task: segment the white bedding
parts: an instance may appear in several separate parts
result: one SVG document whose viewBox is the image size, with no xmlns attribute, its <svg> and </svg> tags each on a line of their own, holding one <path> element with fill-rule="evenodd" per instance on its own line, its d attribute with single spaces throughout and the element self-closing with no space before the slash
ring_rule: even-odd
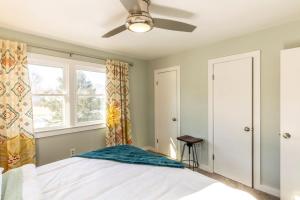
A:
<svg viewBox="0 0 300 200">
<path fill-rule="evenodd" d="M 0 200 L 20 200 L 18 199 L 27 200 L 38 200 L 42 199 L 41 193 L 37 176 L 36 169 L 35 165 L 31 164 L 26 164 L 26 165 L 10 170 L 3 174 L 2 186 L 2 188 L 0 183 Z"/>
<path fill-rule="evenodd" d="M 46 165 L 37 168 L 40 185 L 43 195 L 43 199 L 48 200 L 141 200 L 174 200 L 178 199 L 187 200 L 197 199 L 206 200 L 220 199 L 241 200 L 255 199 L 244 192 L 230 188 L 207 177 L 187 169 L 181 169 L 165 167 L 161 167 L 142 165 L 126 164 L 112 161 L 80 158 L 74 157 Z"/>
</svg>

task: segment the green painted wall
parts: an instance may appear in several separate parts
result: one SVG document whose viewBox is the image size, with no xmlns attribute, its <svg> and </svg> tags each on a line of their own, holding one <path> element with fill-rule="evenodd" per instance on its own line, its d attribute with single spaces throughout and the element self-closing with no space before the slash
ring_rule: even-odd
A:
<svg viewBox="0 0 300 200">
<path fill-rule="evenodd" d="M 31 35 L 0 28 L 0 38 L 14 40 L 22 41 L 32 45 L 82 53 L 86 55 L 106 57 L 127 60 L 134 63 L 134 67 L 130 69 L 130 92 L 134 143 L 140 146 L 154 145 L 154 113 L 153 102 L 154 98 L 153 85 L 153 70 L 157 68 L 168 67 L 179 65 L 181 66 L 181 133 L 207 138 L 208 91 L 207 88 L 207 61 L 210 59 L 257 50 L 261 50 L 261 162 L 261 179 L 262 183 L 271 187 L 279 188 L 279 103 L 280 50 L 300 46 L 300 22 L 298 21 L 228 40 L 219 42 L 208 46 L 198 48 L 167 57 L 154 60 L 147 62 L 124 56 L 78 46 L 71 44 Z M 75 147 L 78 152 L 87 151 L 104 146 L 105 129 L 76 133 L 39 139 L 37 141 L 37 148 L 39 164 L 43 164 L 65 158 L 69 156 L 69 149 Z M 67 55 L 33 48 L 29 48 L 29 52 L 40 53 L 62 57 L 68 57 Z M 207 164 L 207 143 L 201 148 L 201 163 Z M 99 62 L 95 60 L 74 56 L 74 59 L 86 61 Z"/>
<path fill-rule="evenodd" d="M 181 53 L 151 61 L 148 64 L 149 98 L 150 102 L 149 107 L 150 115 L 149 119 L 151 124 L 148 140 L 154 145 L 153 101 L 153 70 L 157 68 L 169 67 L 179 65 L 181 66 L 181 134 L 189 134 L 207 139 L 208 119 L 208 60 L 210 59 L 248 52 L 256 50 L 261 50 L 261 178 L 262 184 L 279 189 L 279 175 L 280 159 L 279 154 L 280 147 L 279 143 L 280 119 L 280 115 L 279 111 L 280 105 L 280 92 L 279 88 L 280 80 L 280 50 L 293 47 L 300 46 L 300 22 L 298 21 L 243 36 Z M 207 143 L 202 147 L 201 163 L 207 164 Z"/>
<path fill-rule="evenodd" d="M 132 127 L 132 131 L 134 143 L 139 146 L 144 146 L 148 144 L 148 115 L 145 113 L 148 113 L 147 82 L 145 81 L 147 78 L 147 65 L 145 61 L 139 60 L 124 56 L 87 48 L 71 44 L 36 36 L 0 28 L 0 38 L 25 42 L 27 44 L 46 48 L 62 50 L 65 51 L 78 52 L 85 55 L 100 57 L 106 57 L 124 60 L 134 63 L 134 67 L 130 68 L 130 90 Z M 41 165 L 69 157 L 69 152 L 70 148 L 76 148 L 77 153 L 92 150 L 105 146 L 105 129 L 89 131 L 69 134 L 38 139 L 37 140 L 37 156 L 38 164 Z M 43 50 L 29 47 L 28 50 L 30 52 L 68 58 L 66 54 Z M 73 56 L 73 58 L 78 60 L 103 63 L 103 61 L 96 60 L 78 56 Z"/>
</svg>

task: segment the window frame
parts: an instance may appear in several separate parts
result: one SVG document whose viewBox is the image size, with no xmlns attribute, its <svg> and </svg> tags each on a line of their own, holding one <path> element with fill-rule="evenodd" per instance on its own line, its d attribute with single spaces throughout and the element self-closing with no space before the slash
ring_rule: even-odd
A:
<svg viewBox="0 0 300 200">
<path fill-rule="evenodd" d="M 40 131 L 45 131 L 61 129 L 67 126 L 67 117 L 66 108 L 67 100 L 69 97 L 68 85 L 69 79 L 67 71 L 68 70 L 66 65 L 60 62 L 59 62 L 52 60 L 45 60 L 32 58 L 31 60 L 30 58 L 30 64 L 28 61 L 28 64 L 35 65 L 39 65 L 47 67 L 58 68 L 62 69 L 63 71 L 63 80 L 64 86 L 63 91 L 60 95 L 60 93 L 54 93 L 50 94 L 44 93 L 33 93 L 32 91 L 32 97 L 53 97 L 51 96 L 63 97 L 64 101 L 62 109 L 63 113 L 63 124 L 60 126 L 53 126 L 45 128 L 40 128 L 34 129 Z"/>
<path fill-rule="evenodd" d="M 28 53 L 28 64 L 46 66 L 52 67 L 63 68 L 64 91 L 63 93 L 64 101 L 65 101 L 63 106 L 64 124 L 63 126 L 56 126 L 44 128 L 40 128 L 34 129 L 35 134 L 36 138 L 40 138 L 63 134 L 74 133 L 84 131 L 97 129 L 106 127 L 105 120 L 101 121 L 102 120 L 93 121 L 86 123 L 76 123 L 77 103 L 77 81 L 76 72 L 77 70 L 90 71 L 105 73 L 105 65 L 98 63 L 93 63 L 89 62 L 51 56 L 33 53 Z M 62 96 L 59 94 L 32 94 L 32 96 Z"/>
<path fill-rule="evenodd" d="M 86 63 L 78 62 L 73 66 L 74 70 L 74 90 L 75 88 L 74 95 L 75 95 L 74 100 L 74 113 L 73 118 L 74 116 L 73 123 L 74 121 L 74 126 L 87 126 L 97 124 L 105 124 L 105 119 L 103 120 L 97 120 L 85 122 L 78 122 L 77 119 L 77 109 L 78 97 L 81 96 L 87 96 L 85 97 L 94 96 L 105 97 L 105 93 L 102 95 L 79 95 L 77 92 L 77 71 L 84 71 L 101 73 L 105 73 L 105 68 L 98 68 L 97 65 L 93 64 L 92 65 L 94 66 L 88 65 L 90 66 L 86 66 Z"/>
</svg>

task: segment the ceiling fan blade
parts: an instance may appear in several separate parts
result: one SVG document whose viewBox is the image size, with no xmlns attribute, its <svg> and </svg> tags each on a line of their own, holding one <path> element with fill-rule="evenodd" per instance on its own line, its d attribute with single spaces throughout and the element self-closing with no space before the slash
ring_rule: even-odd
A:
<svg viewBox="0 0 300 200">
<path fill-rule="evenodd" d="M 126 30 L 127 29 L 125 25 L 121 25 L 123 26 L 120 26 L 103 35 L 102 37 L 104 38 L 108 38 L 115 35 L 120 33 Z"/>
<path fill-rule="evenodd" d="M 137 12 L 135 11 L 140 11 L 141 9 L 139 2 L 139 0 L 120 0 L 123 5 L 128 11 L 130 13 Z"/>
<path fill-rule="evenodd" d="M 195 14 L 191 12 L 184 10 L 176 8 L 169 7 L 161 5 L 155 4 L 151 4 L 150 8 L 149 8 L 151 13 L 167 16 L 171 17 L 184 18 L 189 19 L 193 17 L 194 17 Z"/>
<path fill-rule="evenodd" d="M 196 26 L 181 22 L 167 19 L 153 18 L 154 23 L 154 27 L 158 28 L 171 30 L 176 31 L 189 32 L 193 32 L 195 30 Z"/>
</svg>

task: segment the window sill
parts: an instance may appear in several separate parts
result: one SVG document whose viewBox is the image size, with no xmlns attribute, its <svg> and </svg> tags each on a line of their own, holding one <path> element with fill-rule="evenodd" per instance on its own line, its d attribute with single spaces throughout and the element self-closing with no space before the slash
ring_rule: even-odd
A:
<svg viewBox="0 0 300 200">
<path fill-rule="evenodd" d="M 87 131 L 91 130 L 100 129 L 106 128 L 105 124 L 98 124 L 96 125 L 90 125 L 80 126 L 65 128 L 59 128 L 48 130 L 36 130 L 35 133 L 35 138 L 42 138 L 61 135 L 67 134 L 80 132 Z"/>
</svg>

